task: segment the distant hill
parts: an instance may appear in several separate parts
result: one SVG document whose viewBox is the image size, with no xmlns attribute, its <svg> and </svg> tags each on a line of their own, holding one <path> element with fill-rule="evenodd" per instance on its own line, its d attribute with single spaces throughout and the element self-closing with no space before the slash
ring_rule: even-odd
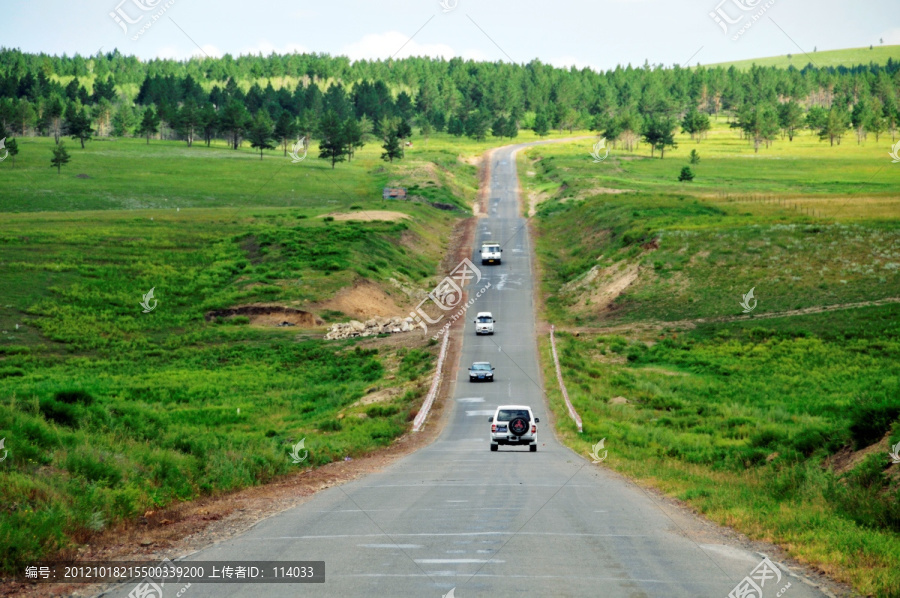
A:
<svg viewBox="0 0 900 598">
<path fill-rule="evenodd" d="M 890 57 L 895 61 L 900 61 L 900 45 L 890 45 L 888 46 L 875 46 L 871 50 L 867 47 L 824 51 L 803 53 L 799 51 L 793 54 L 703 65 L 705 67 L 722 67 L 726 68 L 733 66 L 739 70 L 748 70 L 754 65 L 769 67 L 787 68 L 792 65 L 796 68 L 801 69 L 810 63 L 821 68 L 844 66 L 847 67 L 872 63 L 885 65 Z"/>
</svg>

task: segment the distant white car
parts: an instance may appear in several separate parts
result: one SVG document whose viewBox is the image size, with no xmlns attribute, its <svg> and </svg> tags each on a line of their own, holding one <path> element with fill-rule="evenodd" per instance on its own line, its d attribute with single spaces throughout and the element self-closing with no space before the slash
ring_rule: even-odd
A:
<svg viewBox="0 0 900 598">
<path fill-rule="evenodd" d="M 493 317 L 491 312 L 478 312 L 474 321 L 476 328 L 476 334 L 494 334 L 494 325 L 496 321 Z"/>
<path fill-rule="evenodd" d="M 502 249 L 498 243 L 483 243 L 481 247 L 481 261 L 483 265 L 491 263 L 501 264 L 501 257 Z"/>
<path fill-rule="evenodd" d="M 495 415 L 488 419 L 491 423 L 490 446 L 490 451 L 497 451 L 500 445 L 528 445 L 531 452 L 537 452 L 537 424 L 540 418 L 534 417 L 531 407 L 524 405 L 502 405 L 496 408 Z"/>
</svg>

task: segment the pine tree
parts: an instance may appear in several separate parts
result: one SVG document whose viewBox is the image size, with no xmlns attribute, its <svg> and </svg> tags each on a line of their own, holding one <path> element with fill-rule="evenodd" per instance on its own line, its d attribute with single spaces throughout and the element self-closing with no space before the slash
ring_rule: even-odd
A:
<svg viewBox="0 0 900 598">
<path fill-rule="evenodd" d="M 682 182 L 692 182 L 695 176 L 691 170 L 689 166 L 683 166 L 677 181 Z"/>
<path fill-rule="evenodd" d="M 260 150 L 260 159 L 263 160 L 263 149 L 273 149 L 277 146 L 271 143 L 273 139 L 273 123 L 265 110 L 260 109 L 257 113 L 250 127 L 248 137 L 251 143 L 251 147 Z"/>
<path fill-rule="evenodd" d="M 343 162 L 346 157 L 347 148 L 344 136 L 344 127 L 337 114 L 333 110 L 329 110 L 323 115 L 320 125 L 320 130 L 321 138 L 319 146 L 320 153 L 319 159 L 330 159 L 333 170 L 337 162 Z"/>
<path fill-rule="evenodd" d="M 542 137 L 546 136 L 549 132 L 549 123 L 546 117 L 543 112 L 538 112 L 535 117 L 533 129 L 536 134 Z"/>
<path fill-rule="evenodd" d="M 381 154 L 381 159 L 393 162 L 393 159 L 402 159 L 403 155 L 403 150 L 400 142 L 400 138 L 397 132 L 396 123 L 386 122 L 382 129 L 383 140 L 384 142 L 382 146 L 385 151 Z"/>
<path fill-rule="evenodd" d="M 147 144 L 149 144 L 150 136 L 158 132 L 159 128 L 159 118 L 152 107 L 147 107 L 145 111 L 137 132 L 141 136 L 145 136 L 147 140 Z"/>
<path fill-rule="evenodd" d="M 292 115 L 285 109 L 279 116 L 275 125 L 274 135 L 281 145 L 286 158 L 287 155 L 287 148 L 291 141 L 297 134 L 297 126 L 296 121 Z"/>
<path fill-rule="evenodd" d="M 70 134 L 72 139 L 80 141 L 83 150 L 85 146 L 85 141 L 91 140 L 93 132 L 91 125 L 91 120 L 77 104 L 72 104 L 67 111 L 66 116 L 66 125 Z"/>
<path fill-rule="evenodd" d="M 64 146 L 63 142 L 58 143 L 60 144 L 55 145 L 52 151 L 53 155 L 51 162 L 51 167 L 57 167 L 59 176 L 61 170 L 61 166 L 68 163 L 70 160 L 70 156 Z"/>
<path fill-rule="evenodd" d="M 13 159 L 11 163 L 14 168 L 15 164 L 15 158 L 19 151 L 16 139 L 12 138 L 13 139 L 7 139 L 5 143 L 5 148 L 9 155 Z"/>
<path fill-rule="evenodd" d="M 346 147 L 346 151 L 348 158 L 351 162 L 356 150 L 364 147 L 363 136 L 363 132 L 359 122 L 351 116 L 346 119 L 343 126 L 343 135 Z"/>
</svg>

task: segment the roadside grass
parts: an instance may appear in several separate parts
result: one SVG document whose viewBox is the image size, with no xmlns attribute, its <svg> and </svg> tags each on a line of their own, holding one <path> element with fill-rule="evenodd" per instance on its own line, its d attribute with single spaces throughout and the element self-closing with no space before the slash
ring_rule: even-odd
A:
<svg viewBox="0 0 900 598">
<path fill-rule="evenodd" d="M 311 157 L 299 165 L 238 150 L 176 147 L 175 142 L 100 141 L 72 150 L 73 160 L 60 177 L 42 162 L 53 141 L 25 138 L 15 169 L 3 169 L 5 195 L 0 202 L 0 351 L 0 436 L 9 452 L 0 472 L 0 570 L 7 572 L 37 559 L 69 554 L 96 533 L 175 502 L 226 492 L 388 445 L 407 430 L 425 392 L 438 348 L 421 338 L 379 349 L 360 349 L 354 340 L 324 342 L 322 328 L 256 326 L 243 316 L 207 319 L 211 311 L 243 304 L 266 304 L 312 310 L 342 289 L 366 279 L 380 285 L 400 306 L 410 300 L 389 283 L 426 289 L 433 286 L 452 231 L 477 191 L 477 168 L 460 160 L 436 166 L 414 155 L 395 165 L 381 163 L 376 147 L 366 147 L 353 162 L 331 170 Z M 382 201 L 380 188 L 393 178 L 406 186 L 428 186 L 434 201 L 457 206 L 456 210 L 439 209 L 418 201 Z M 398 210 L 411 218 L 394 221 L 328 221 L 322 215 L 355 210 Z M 389 387 L 399 390 L 375 406 L 354 405 L 365 394 Z M 308 458 L 292 464 L 290 448 L 304 438 Z M 321 309 L 325 321 L 347 319 L 340 311 Z M 141 300 L 153 288 L 152 311 L 143 314 Z"/>
<path fill-rule="evenodd" d="M 854 586 L 862 595 L 900 596 L 900 575 L 894 565 L 900 542 L 900 472 L 887 455 L 888 444 L 900 442 L 900 305 L 890 304 L 812 314 L 754 319 L 756 315 L 900 296 L 900 240 L 894 196 L 877 188 L 897 184 L 900 172 L 888 163 L 874 178 L 865 179 L 881 159 L 869 146 L 845 146 L 833 160 L 796 158 L 791 169 L 769 159 L 765 168 L 740 166 L 753 158 L 717 158 L 732 151 L 712 138 L 699 144 L 707 176 L 717 180 L 704 188 L 661 181 L 666 160 L 630 159 L 620 173 L 596 174 L 612 164 L 593 164 L 583 147 L 534 148 L 519 158 L 524 188 L 547 195 L 535 219 L 546 318 L 558 326 L 617 326 L 618 334 L 558 333 L 560 360 L 569 394 L 585 425 L 581 436 L 574 429 L 555 383 L 548 383 L 548 395 L 563 440 L 582 455 L 603 437 L 609 456 L 603 464 L 682 499 L 715 521 L 784 547 L 790 555 Z M 628 267 L 638 274 L 608 305 L 591 302 Z M 789 205 L 795 201 L 824 203 L 828 218 L 802 213 Z M 742 314 L 741 299 L 754 286 L 757 305 L 746 319 L 721 321 Z M 556 380 L 547 338 L 540 341 L 545 380 Z M 795 141 L 775 143 L 802 154 L 817 151 Z M 630 188 L 636 192 L 610 195 L 597 188 Z M 824 195 L 796 200 L 805 188 Z M 683 162 L 674 160 L 665 171 L 677 172 Z M 730 200 L 712 191 L 728 188 Z"/>
</svg>

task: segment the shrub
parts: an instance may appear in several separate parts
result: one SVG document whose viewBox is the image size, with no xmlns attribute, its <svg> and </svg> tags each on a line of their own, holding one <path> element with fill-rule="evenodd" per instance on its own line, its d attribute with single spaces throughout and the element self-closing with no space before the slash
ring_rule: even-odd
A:
<svg viewBox="0 0 900 598">
<path fill-rule="evenodd" d="M 692 182 L 695 176 L 689 166 L 683 166 L 678 178 L 678 182 Z"/>
<path fill-rule="evenodd" d="M 55 393 L 54 397 L 57 401 L 68 404 L 75 404 L 79 403 L 86 406 L 90 405 L 94 402 L 94 398 L 88 393 L 82 390 L 72 390 L 68 391 L 60 391 Z"/>
<path fill-rule="evenodd" d="M 319 431 L 331 431 L 336 432 L 342 430 L 343 427 L 340 421 L 336 419 L 331 419 L 321 422 L 318 426 Z"/>
<path fill-rule="evenodd" d="M 851 423 L 849 429 L 857 448 L 867 446 L 879 440 L 890 430 L 891 426 L 900 416 L 900 403 L 883 398 L 878 400 L 866 398 L 861 400 L 852 408 L 850 415 Z"/>
</svg>

